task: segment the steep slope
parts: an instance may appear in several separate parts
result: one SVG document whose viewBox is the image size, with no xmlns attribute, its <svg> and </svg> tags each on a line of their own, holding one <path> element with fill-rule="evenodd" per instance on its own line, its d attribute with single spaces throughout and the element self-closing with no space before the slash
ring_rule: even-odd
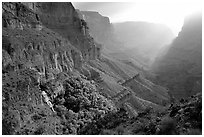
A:
<svg viewBox="0 0 204 137">
<path fill-rule="evenodd" d="M 2 116 L 3 134 L 79 134 L 81 129 L 111 113 L 116 113 L 122 109 L 129 116 L 137 117 L 138 113 L 150 107 L 157 109 L 162 109 L 161 103 L 154 100 L 165 100 L 167 95 L 166 90 L 144 79 L 137 79 L 141 84 L 141 92 L 144 91 L 146 95 L 150 96 L 152 92 L 157 94 L 153 101 L 132 89 L 122 83 L 137 73 L 137 67 L 104 55 L 100 56 L 100 44 L 95 43 L 94 39 L 90 35 L 86 22 L 77 13 L 71 3 L 35 3 L 31 2 L 27 3 L 2 3 L 2 4 L 2 61 L 2 110 Z M 159 95 L 164 93 L 164 97 Z"/>
<path fill-rule="evenodd" d="M 80 25 L 80 18 L 78 18 L 76 12 L 71 3 L 12 3 L 4 2 L 2 6 L 2 79 L 2 128 L 3 134 L 71 134 L 77 134 L 79 129 L 95 119 L 102 117 L 108 113 L 116 110 L 113 103 L 98 92 L 95 84 L 87 80 L 81 73 L 84 60 L 94 59 L 98 57 L 94 52 L 96 48 L 93 41 L 89 35 L 84 33 L 82 24 Z M 78 45 L 73 41 L 78 39 L 80 41 Z M 89 41 L 91 44 L 84 44 Z M 68 28 L 73 30 L 67 31 Z"/>
<path fill-rule="evenodd" d="M 93 39 L 94 38 L 90 37 L 88 29 L 85 22 L 81 20 L 78 14 L 75 10 L 73 6 L 66 3 L 61 3 L 61 2 L 56 4 L 50 3 L 37 3 L 36 7 L 38 7 L 37 9 L 33 9 L 39 14 L 39 17 L 44 25 L 48 28 L 53 30 L 57 32 L 61 35 L 69 40 L 77 48 L 82 51 L 82 56 L 83 56 L 85 60 L 96 59 L 97 56 L 100 56 L 100 45 L 96 44 Z"/>
<path fill-rule="evenodd" d="M 3 59 L 3 72 L 9 65 L 14 67 L 13 71 L 17 69 L 25 68 L 34 67 L 42 73 L 54 71 L 61 71 L 70 70 L 74 68 L 80 68 L 82 61 L 81 53 L 74 47 L 70 43 L 70 42 L 63 38 L 58 34 L 46 28 L 43 28 L 43 26 L 39 21 L 35 13 L 31 11 L 23 5 L 19 3 L 4 3 L 3 8 L 3 32 L 2 43 L 3 53 L 9 57 L 11 62 L 6 62 L 8 61 Z"/>
<path fill-rule="evenodd" d="M 124 44 L 124 48 L 125 47 L 122 51 L 131 57 L 136 58 L 136 59 L 146 63 L 147 65 L 151 64 L 160 48 L 170 43 L 174 37 L 174 36 L 170 29 L 166 26 L 161 24 L 157 24 L 145 22 L 125 22 L 121 23 L 115 23 L 113 24 L 115 32 L 115 34 L 119 40 L 120 39 Z"/>
<path fill-rule="evenodd" d="M 138 75 L 138 71 L 133 67 L 132 66 L 110 58 L 103 57 L 102 59 L 95 61 L 89 61 L 88 63 L 98 72 L 99 76 L 95 77 L 95 81 L 99 88 L 101 92 L 103 92 L 105 96 L 109 98 L 115 102 L 116 106 L 121 107 L 125 107 L 128 102 L 128 106 L 132 108 L 132 110 L 136 110 L 138 112 L 147 108 L 151 106 L 155 109 L 162 108 L 162 106 L 167 104 L 168 103 L 170 98 L 169 99 L 168 91 L 164 88 L 149 81 L 144 78 L 142 74 L 141 74 L 139 78 L 132 78 L 132 76 Z"/>
<path fill-rule="evenodd" d="M 149 101 L 156 104 L 162 105 L 166 105 L 168 102 L 170 98 L 169 99 L 168 91 L 164 88 L 160 86 L 156 85 L 149 81 L 145 79 L 141 76 L 138 74 L 133 77 L 129 79 L 122 83 L 122 85 L 130 88 L 135 94 L 137 96 L 141 98 Z"/>
<path fill-rule="evenodd" d="M 116 39 L 116 37 L 114 33 L 114 29 L 112 24 L 110 22 L 109 18 L 101 15 L 100 13 L 92 11 L 79 11 L 78 9 L 78 13 L 81 15 L 81 19 L 82 18 L 87 22 L 87 26 L 88 26 L 90 31 L 90 35 L 94 38 L 95 41 L 103 45 L 103 50 L 101 51 L 105 54 L 109 53 L 114 52 L 117 50 L 118 50 L 123 47 L 123 43 Z"/>
<path fill-rule="evenodd" d="M 160 89 L 158 85 L 151 86 L 147 87 L 146 85 L 150 85 L 149 82 L 145 82 L 139 83 L 139 85 L 134 81 L 127 85 L 122 85 L 123 82 L 129 79 L 139 73 L 143 74 L 142 73 L 144 70 L 141 69 L 142 67 L 143 66 L 134 59 L 131 60 L 130 55 L 126 55 L 127 57 L 123 58 L 122 56 L 113 56 L 114 54 L 119 52 L 123 55 L 125 55 L 123 51 L 119 51 L 118 48 L 117 48 L 107 53 L 109 54 L 105 53 L 101 56 L 101 59 L 96 61 L 95 60 L 91 61 L 88 62 L 91 67 L 95 68 L 95 70 L 99 73 L 99 77 L 101 78 L 94 78 L 96 79 L 100 79 L 99 82 L 100 87 L 104 90 L 101 90 L 110 97 L 111 97 L 124 91 L 124 87 L 128 87 L 132 93 L 130 99 L 125 99 L 127 100 L 123 102 L 130 102 L 133 106 L 137 104 L 138 105 L 137 101 L 130 101 L 134 99 L 139 100 L 136 98 L 145 99 L 143 100 L 153 101 L 150 103 L 155 103 L 161 105 L 166 104 L 163 102 L 168 102 L 169 99 L 168 92 L 163 88 Z M 78 11 L 78 12 L 81 16 L 87 23 L 90 28 L 90 32 L 96 39 L 97 40 L 103 43 L 102 47 L 104 47 L 108 46 L 106 42 L 111 42 L 113 46 L 114 45 L 114 41 L 110 41 L 110 39 L 114 39 L 115 38 L 114 31 L 107 17 L 103 17 L 103 16 L 96 12 L 88 11 Z M 135 109 L 138 110 L 137 106 Z M 159 92 L 162 91 L 161 93 L 156 93 Z M 137 89 L 139 88 L 140 90 Z"/>
<path fill-rule="evenodd" d="M 94 73 L 98 75 L 95 75 L 89 79 L 96 81 L 101 92 L 103 92 L 105 96 L 115 100 L 115 103 L 118 104 L 119 103 L 118 107 L 124 106 L 126 108 L 131 108 L 137 111 L 144 110 L 147 106 L 151 106 L 150 103 L 155 108 L 159 108 L 158 104 L 159 105 L 164 105 L 164 102 L 168 102 L 169 97 L 167 91 L 164 89 L 159 89 L 159 85 L 155 85 L 147 88 L 143 82 L 138 85 L 134 82 L 128 85 L 122 85 L 123 82 L 128 79 L 143 71 L 140 63 L 138 63 L 136 59 L 131 59 L 129 55 L 126 55 L 127 57 L 123 58 L 122 56 L 112 56 L 115 54 L 122 53 L 120 54 L 125 55 L 120 49 L 125 47 L 119 47 L 118 41 L 114 32 L 113 26 L 110 23 L 108 18 L 101 15 L 97 12 L 89 11 L 78 11 L 80 18 L 86 21 L 89 28 L 90 35 L 92 35 L 96 41 L 102 44 L 102 48 L 110 50 L 108 51 L 104 50 L 100 60 L 93 60 L 88 62 L 88 66 L 84 66 L 85 68 L 89 68 L 89 70 L 91 65 L 92 72 L 96 72 Z M 114 98 L 117 94 L 121 95 L 120 101 L 116 101 Z M 130 96 L 124 97 L 123 92 L 126 94 L 130 93 Z M 132 84 L 137 86 L 131 89 Z M 141 100 L 146 105 L 140 104 Z M 140 92 L 136 92 L 138 88 L 140 88 Z M 162 91 L 160 94 L 156 92 Z M 163 93 L 165 97 L 161 97 Z M 156 93 L 158 95 L 152 95 Z M 125 89 L 130 88 L 127 90 Z M 127 109 L 130 110 L 132 109 Z"/>
<path fill-rule="evenodd" d="M 166 51 L 166 54 L 164 54 L 157 58 L 152 67 L 152 68 L 157 75 L 158 81 L 159 81 L 168 87 L 173 95 L 178 98 L 191 96 L 192 95 L 196 93 L 201 91 L 202 83 L 201 85 L 202 75 L 202 17 L 200 13 L 196 13 L 191 15 L 185 19 L 184 24 L 181 31 L 178 36 L 168 48 Z"/>
</svg>

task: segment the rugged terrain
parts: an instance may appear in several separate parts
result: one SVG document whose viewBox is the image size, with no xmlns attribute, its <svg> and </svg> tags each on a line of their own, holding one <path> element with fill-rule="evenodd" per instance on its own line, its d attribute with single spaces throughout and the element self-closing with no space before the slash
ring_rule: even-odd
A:
<svg viewBox="0 0 204 137">
<path fill-rule="evenodd" d="M 3 78 L 2 86 L 3 104 L 3 113 L 2 117 L 3 121 L 3 134 L 77 134 L 77 128 L 80 128 L 79 120 L 82 126 L 96 118 L 116 109 L 112 101 L 108 100 L 101 95 L 96 90 L 95 83 L 85 80 L 81 74 L 83 61 L 98 58 L 97 51 L 97 47 L 94 43 L 93 39 L 87 34 L 86 34 L 81 21 L 71 3 L 3 3 L 3 27 L 2 32 L 3 46 L 2 44 L 3 60 L 2 72 Z M 42 95 L 42 91 L 45 91 L 49 101 Z M 69 35 L 65 35 L 62 30 L 66 28 Z M 106 109 L 99 110 L 99 106 Z M 49 106 L 53 106 L 53 112 Z M 66 14 L 60 14 L 66 12 Z"/>
<path fill-rule="evenodd" d="M 93 37 L 96 42 L 101 44 L 103 45 L 102 52 L 104 54 L 106 54 L 118 51 L 120 48 L 124 47 L 122 42 L 117 39 L 115 34 L 114 28 L 112 23 L 111 25 L 109 18 L 101 15 L 100 13 L 91 11 L 83 11 L 77 10 L 78 12 L 84 20 L 86 20 L 88 28 L 89 28 L 90 35 Z"/>
<path fill-rule="evenodd" d="M 149 108 L 144 111 L 139 113 L 137 117 L 129 118 L 126 112 L 122 109 L 116 113 L 111 113 L 100 119 L 96 123 L 92 123 L 88 126 L 80 130 L 80 134 L 89 134 L 112 135 L 201 135 L 202 123 L 202 97 L 200 93 L 196 95 L 191 97 L 185 100 L 182 100 L 176 104 L 172 104 L 164 110 L 156 110 L 156 111 L 151 108 Z"/>
<path fill-rule="evenodd" d="M 156 111 L 165 111 L 171 99 L 168 90 L 145 79 L 144 75 L 145 71 L 130 61 L 122 61 L 102 53 L 101 49 L 104 43 L 99 43 L 99 40 L 92 37 L 91 30 L 87 24 L 88 20 L 82 16 L 81 12 L 77 12 L 71 3 L 46 3 L 34 2 L 21 3 L 19 2 L 11 3 L 6 2 L 2 4 L 2 130 L 3 134 L 70 134 L 100 134 L 101 129 L 109 129 L 108 124 L 112 128 L 125 120 L 136 118 L 150 109 Z M 101 128 L 97 126 L 103 119 L 107 125 Z M 117 118 L 115 122 L 105 120 Z M 87 131 L 90 126 L 94 126 L 91 131 Z"/>
<path fill-rule="evenodd" d="M 145 22 L 130 22 L 114 23 L 110 23 L 109 18 L 101 15 L 100 13 L 91 11 L 79 11 L 78 11 L 87 23 L 87 25 L 90 29 L 90 34 L 97 42 L 102 44 L 103 46 L 102 54 L 108 54 L 117 59 L 129 61 L 134 60 L 133 62 L 147 67 L 151 65 L 155 58 L 159 50 L 164 46 L 171 43 L 172 39 L 175 37 L 171 31 L 168 27 L 162 24 L 151 23 Z"/>
</svg>

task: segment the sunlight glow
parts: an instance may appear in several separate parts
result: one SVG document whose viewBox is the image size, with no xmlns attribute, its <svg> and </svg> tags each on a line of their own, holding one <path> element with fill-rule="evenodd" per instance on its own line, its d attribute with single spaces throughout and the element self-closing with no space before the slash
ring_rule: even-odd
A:
<svg viewBox="0 0 204 137">
<path fill-rule="evenodd" d="M 115 22 L 132 21 L 145 21 L 157 23 L 165 24 L 172 29 L 173 32 L 176 36 L 182 27 L 185 16 L 186 16 L 191 13 L 201 9 L 201 5 L 192 1 L 193 2 L 189 2 L 185 3 L 185 1 L 171 2 L 169 1 L 168 3 L 163 1 L 164 2 L 155 3 L 151 2 L 153 3 L 131 3 L 131 8 L 130 6 L 127 10 L 120 13 L 115 14 L 114 16 L 110 17 L 111 22 Z"/>
<path fill-rule="evenodd" d="M 194 12 L 200 10 L 202 5 L 200 0 L 151 0 L 153 1 L 147 0 L 135 0 L 135 2 L 121 2 L 117 3 L 111 2 L 108 6 L 107 2 L 106 5 L 101 4 L 101 8 L 99 4 L 97 4 L 97 8 L 95 8 L 95 11 L 97 11 L 101 14 L 109 17 L 112 23 L 130 21 L 145 21 L 154 23 L 158 23 L 167 25 L 173 32 L 176 36 L 181 29 L 185 16 Z M 89 10 L 94 10 L 94 6 L 92 6 L 91 9 L 86 9 Z M 111 12 L 107 12 L 110 11 L 111 9 Z M 77 8 L 77 3 L 76 6 Z"/>
</svg>

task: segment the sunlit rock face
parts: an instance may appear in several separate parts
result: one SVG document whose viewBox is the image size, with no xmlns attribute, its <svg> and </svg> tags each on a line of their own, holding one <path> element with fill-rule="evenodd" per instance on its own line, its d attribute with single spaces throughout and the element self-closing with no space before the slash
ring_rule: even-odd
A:
<svg viewBox="0 0 204 137">
<path fill-rule="evenodd" d="M 71 3 L 34 3 L 30 2 L 28 3 L 3 3 L 3 27 L 6 29 L 14 29 L 18 34 L 17 30 L 22 30 L 20 35 L 14 42 L 4 35 L 4 32 L 8 34 L 10 31 L 3 31 L 3 40 L 5 44 L 4 46 L 6 51 L 15 53 L 13 49 L 19 50 L 22 52 L 35 51 L 38 55 L 34 55 L 30 58 L 34 60 L 35 63 L 40 61 L 37 59 L 45 60 L 44 54 L 50 54 L 46 57 L 52 60 L 55 67 L 58 71 L 62 71 L 62 69 L 70 70 L 73 68 L 80 69 L 82 65 L 83 60 L 88 61 L 88 60 L 100 58 L 101 45 L 93 42 L 93 38 L 89 35 L 87 27 L 86 29 L 88 33 L 84 33 L 84 27 L 77 13 Z M 19 41 L 20 48 L 11 44 L 12 42 L 14 43 L 17 41 Z M 41 67 L 43 63 L 42 71 L 45 71 L 46 62 L 41 62 Z M 61 64 L 67 64 L 67 61 L 69 65 L 65 65 L 66 67 L 58 66 Z M 53 32 L 49 32 L 46 28 L 53 30 Z M 15 33 L 10 32 L 9 37 Z M 42 38 L 41 34 L 47 35 Z M 31 31 L 27 31 L 28 28 Z M 59 34 L 55 34 L 56 31 Z M 21 55 L 18 52 L 17 55 Z M 28 38 L 29 34 L 31 37 Z M 31 53 L 26 53 L 29 55 Z M 51 53 L 47 53 L 50 51 Z M 53 51 L 56 53 L 52 53 Z M 33 39 L 30 38 L 33 37 Z"/>
<path fill-rule="evenodd" d="M 185 19 L 184 24 L 180 33 L 179 34 L 168 48 L 165 54 L 157 58 L 155 62 L 152 67 L 154 71 L 158 76 L 158 80 L 164 84 L 168 86 L 174 96 L 178 98 L 185 97 L 189 96 L 201 91 L 202 83 L 201 85 L 202 69 L 202 17 L 200 13 L 196 13 L 189 16 Z"/>
<path fill-rule="evenodd" d="M 54 30 L 60 34 L 64 37 L 69 39 L 72 44 L 83 53 L 82 56 L 86 59 L 96 59 L 95 52 L 96 46 L 94 42 L 92 37 L 90 37 L 88 29 L 85 25 L 81 20 L 71 3 L 37 3 L 37 9 L 36 11 L 39 15 L 39 17 L 43 24 L 50 29 Z"/>
<path fill-rule="evenodd" d="M 6 24 L 3 28 L 3 35 L 2 39 L 3 45 L 2 43 L 3 52 L 5 52 L 5 58 L 10 59 L 10 63 L 4 63 L 3 67 L 3 71 L 7 71 L 8 66 L 14 70 L 33 67 L 45 75 L 45 71 L 49 72 L 56 71 L 62 72 L 63 71 L 71 71 L 74 65 L 73 63 L 75 60 L 70 56 L 73 51 L 77 51 L 69 42 L 54 32 L 50 31 L 46 29 L 41 30 L 33 28 L 32 23 L 37 23 L 36 14 L 30 12 L 26 7 L 21 4 L 17 3 L 7 3 L 2 6 L 7 7 L 13 7 L 13 9 L 9 9 L 5 9 L 3 13 L 3 19 Z M 28 12 L 22 12 L 21 10 L 29 11 Z M 19 27 L 19 24 L 23 24 L 22 27 Z M 9 10 L 14 14 L 10 14 Z M 79 50 L 77 54 L 80 54 Z M 6 59 L 5 62 L 9 62 Z M 17 8 L 19 5 L 20 9 Z"/>
<path fill-rule="evenodd" d="M 87 25 L 89 29 L 90 34 L 94 39 L 97 43 L 102 44 L 102 49 L 103 53 L 110 53 L 114 52 L 122 47 L 122 43 L 118 40 L 116 38 L 114 33 L 114 29 L 112 24 L 110 22 L 109 18 L 104 16 L 97 12 L 93 11 L 81 11 L 77 10 L 77 11 L 82 19 L 84 19 L 87 23 Z"/>
<path fill-rule="evenodd" d="M 81 13 L 83 17 L 87 22 L 90 29 L 90 33 L 94 38 L 96 41 L 102 43 L 110 37 L 110 34 L 113 28 L 111 28 L 110 22 L 108 17 L 105 17 L 101 15 L 97 12 L 87 11 L 81 11 Z"/>
<path fill-rule="evenodd" d="M 80 19 L 74 9 L 71 3 L 64 3 L 64 5 L 60 3 L 3 3 L 2 18 L 2 71 L 5 78 L 10 78 L 10 73 L 15 73 L 20 72 L 24 70 L 29 70 L 33 71 L 37 74 L 34 78 L 35 81 L 43 81 L 45 82 L 55 78 L 58 74 L 63 73 L 71 73 L 75 70 L 79 70 L 81 72 L 83 62 L 88 60 L 100 58 L 100 48 L 98 49 L 93 40 L 88 34 L 84 34 L 81 29 Z M 74 41 L 78 39 L 80 43 L 76 44 Z M 53 13 L 53 10 L 58 11 L 58 13 Z M 69 40 L 65 38 L 69 35 Z M 70 27 L 72 30 L 67 29 Z M 63 26 L 65 27 L 63 32 Z M 64 8 L 65 14 L 63 11 Z M 46 28 L 50 27 L 51 29 Z"/>
<path fill-rule="evenodd" d="M 97 46 L 94 42 L 92 37 L 90 37 L 88 28 L 85 25 L 74 8 L 71 3 L 56 3 L 58 2 L 51 3 L 53 2 L 47 3 L 40 3 L 36 2 L 38 3 L 22 3 L 25 5 L 30 9 L 31 9 L 36 13 L 37 13 L 39 19 L 42 23 L 43 25 L 52 30 L 58 33 L 64 37 L 65 38 L 70 40 L 71 44 L 73 44 L 78 50 L 82 51 L 82 55 L 85 60 L 94 59 L 96 59 L 96 54 L 95 54 Z"/>
</svg>

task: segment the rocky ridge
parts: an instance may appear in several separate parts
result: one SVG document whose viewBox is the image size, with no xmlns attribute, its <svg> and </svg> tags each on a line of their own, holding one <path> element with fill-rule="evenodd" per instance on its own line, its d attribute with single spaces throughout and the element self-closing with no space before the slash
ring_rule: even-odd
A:
<svg viewBox="0 0 204 137">
<path fill-rule="evenodd" d="M 97 43 L 99 43 L 103 45 L 102 49 L 102 53 L 105 54 L 111 53 L 116 51 L 114 50 L 118 50 L 123 47 L 123 43 L 117 39 L 114 33 L 115 31 L 113 27 L 113 26 L 112 22 L 111 24 L 109 18 L 105 16 L 102 16 L 100 13 L 92 11 L 83 11 L 77 10 L 77 11 L 81 17 L 82 18 L 87 22 L 87 26 L 88 26 L 90 34 L 94 39 Z"/>
</svg>

